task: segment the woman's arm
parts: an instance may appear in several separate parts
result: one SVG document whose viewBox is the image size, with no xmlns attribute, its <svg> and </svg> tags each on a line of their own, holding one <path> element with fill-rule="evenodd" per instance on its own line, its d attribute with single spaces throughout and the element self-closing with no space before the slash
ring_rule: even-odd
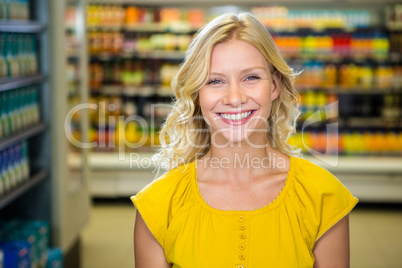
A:
<svg viewBox="0 0 402 268">
<path fill-rule="evenodd" d="M 134 230 L 134 245 L 135 267 L 138 268 L 166 268 L 170 267 L 166 260 L 162 246 L 158 242 L 149 230 L 137 209 Z"/>
<path fill-rule="evenodd" d="M 314 268 L 319 268 L 323 267 L 328 268 L 334 267 L 339 268 L 348 268 L 350 265 L 350 257 L 349 234 L 349 219 L 348 215 L 347 215 L 325 233 L 321 236 L 314 246 L 313 253 L 315 257 L 315 261 Z"/>
</svg>

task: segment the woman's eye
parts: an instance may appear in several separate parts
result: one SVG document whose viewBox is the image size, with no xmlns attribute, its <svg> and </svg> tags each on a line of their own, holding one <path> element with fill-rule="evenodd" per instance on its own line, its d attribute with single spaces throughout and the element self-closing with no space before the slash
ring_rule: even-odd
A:
<svg viewBox="0 0 402 268">
<path fill-rule="evenodd" d="M 213 80 L 209 80 L 207 83 L 208 85 L 213 84 L 218 84 L 223 83 L 221 81 L 216 79 L 211 79 Z"/>
<path fill-rule="evenodd" d="M 246 81 L 247 80 L 250 81 L 257 80 L 260 78 L 257 76 L 253 76 L 255 75 L 247 77 Z"/>
</svg>

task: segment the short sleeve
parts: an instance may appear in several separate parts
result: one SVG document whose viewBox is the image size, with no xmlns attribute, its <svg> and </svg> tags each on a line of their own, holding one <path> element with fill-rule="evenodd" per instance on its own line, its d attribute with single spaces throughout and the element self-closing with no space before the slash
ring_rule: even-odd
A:
<svg viewBox="0 0 402 268">
<path fill-rule="evenodd" d="M 163 248 L 165 243 L 165 236 L 167 227 L 167 223 L 168 213 L 169 209 L 167 200 L 163 200 L 163 194 L 160 190 L 158 183 L 153 182 L 138 193 L 132 196 L 131 200 L 143 219 L 149 230 Z"/>
<path fill-rule="evenodd" d="M 352 195 L 346 187 L 341 184 L 337 178 L 333 177 L 333 179 L 337 185 L 334 189 L 323 193 L 321 200 L 321 213 L 319 211 L 317 217 L 321 214 L 321 221 L 320 227 L 318 230 L 316 241 L 328 230 L 344 217 L 349 214 L 358 202 L 358 199 Z"/>
<path fill-rule="evenodd" d="M 299 197 L 299 201 L 301 205 L 303 224 L 307 233 L 307 238 L 312 248 L 317 240 L 327 231 L 349 213 L 355 206 L 358 202 L 358 199 L 352 195 L 348 189 L 332 174 L 326 170 L 313 164 L 306 160 L 300 160 L 300 166 L 296 175 L 296 191 Z"/>
<path fill-rule="evenodd" d="M 147 196 L 147 194 L 143 192 L 139 192 L 138 194 L 131 197 L 131 200 L 143 219 L 147 226 L 150 231 L 162 247 L 164 247 L 164 240 L 167 227 L 167 215 L 168 208 L 165 206 L 163 206 L 164 202 L 160 202 L 161 200 L 157 198 L 153 198 L 158 196 L 158 193 L 153 193 L 152 196 Z"/>
<path fill-rule="evenodd" d="M 143 219 L 150 231 L 162 247 L 165 248 L 165 238 L 169 224 L 173 216 L 185 201 L 187 195 L 189 176 L 191 174 L 190 169 L 186 166 L 182 166 L 163 175 L 151 183 L 135 195 L 131 196 L 131 200 Z"/>
</svg>

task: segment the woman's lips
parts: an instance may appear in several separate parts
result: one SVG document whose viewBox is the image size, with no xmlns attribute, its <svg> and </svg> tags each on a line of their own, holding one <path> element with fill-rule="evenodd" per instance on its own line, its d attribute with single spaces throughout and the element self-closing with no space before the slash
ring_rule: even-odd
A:
<svg viewBox="0 0 402 268">
<path fill-rule="evenodd" d="M 233 125 L 242 125 L 244 124 L 255 114 L 256 110 L 251 110 L 251 114 L 244 118 L 239 120 L 234 120 L 226 118 L 225 118 L 220 114 L 240 114 L 238 113 L 217 113 L 217 114 L 222 120 L 223 121 L 228 124 Z"/>
</svg>

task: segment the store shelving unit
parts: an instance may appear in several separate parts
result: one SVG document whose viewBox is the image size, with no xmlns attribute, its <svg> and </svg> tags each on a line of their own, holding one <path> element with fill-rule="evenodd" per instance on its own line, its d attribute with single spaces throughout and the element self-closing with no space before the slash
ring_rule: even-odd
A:
<svg viewBox="0 0 402 268">
<path fill-rule="evenodd" d="M 53 222 L 51 210 L 52 199 L 51 186 L 51 181 L 50 128 L 50 122 L 48 112 L 50 108 L 48 71 L 49 65 L 47 54 L 48 41 L 48 26 L 47 5 L 46 0 L 31 0 L 30 3 L 30 20 L 24 21 L 4 20 L 0 21 L 0 33 L 7 34 L 29 35 L 34 37 L 36 45 L 35 53 L 38 66 L 38 71 L 32 75 L 13 76 L 5 78 L 0 78 L 0 94 L 7 94 L 17 90 L 26 93 L 32 85 L 37 89 L 40 120 L 8 133 L 0 139 L 0 151 L 5 151 L 22 142 L 26 142 L 29 153 L 28 159 L 30 171 L 28 177 L 18 183 L 0 195 L 0 220 L 7 220 L 13 218 L 32 220 L 42 220 L 51 223 Z M 57 232 L 52 225 L 52 232 Z"/>
<path fill-rule="evenodd" d="M 11 189 L 0 195 L 0 220 L 5 220 L 13 218 L 49 221 L 51 236 L 50 246 L 61 248 L 64 256 L 64 267 L 79 267 L 79 246 L 80 232 L 89 217 L 89 203 L 88 185 L 85 178 L 86 168 L 80 170 L 80 183 L 76 184 L 72 181 L 70 172 L 66 166 L 67 139 L 64 130 L 64 120 L 69 109 L 67 105 L 68 91 L 66 84 L 66 63 L 62 61 L 65 50 L 64 19 L 65 1 L 35 0 L 29 0 L 31 19 L 28 21 L 0 21 L 0 33 L 15 33 L 22 35 L 34 36 L 37 53 L 38 72 L 34 74 L 4 78 L 0 78 L 0 94 L 11 92 L 17 89 L 22 91 L 33 86 L 38 89 L 40 121 L 17 130 L 12 130 L 11 134 L 0 138 L 0 152 L 25 140 L 29 151 L 29 165 L 30 173 L 28 178 Z M 84 1 L 76 1 L 81 10 L 85 10 Z M 85 164 L 85 155 L 80 158 L 80 163 Z M 85 25 L 83 17 L 84 11 L 79 19 Z M 82 78 L 84 85 L 86 80 Z"/>
<path fill-rule="evenodd" d="M 33 169 L 30 176 L 27 181 L 0 196 L 0 218 L 7 218 L 15 213 L 8 213 L 17 205 L 15 201 L 24 200 L 26 193 L 33 189 L 36 185 L 41 184 L 45 188 L 44 184 L 49 183 L 49 168 L 45 165 L 38 165 L 33 159 L 30 164 Z M 26 127 L 10 135 L 0 139 L 0 152 L 12 146 L 27 139 L 31 148 L 35 142 L 43 146 L 50 146 L 43 138 L 47 135 L 49 130 L 47 126 L 48 122 L 46 117 L 43 117 L 40 123 Z M 46 79 L 44 73 L 47 67 L 47 63 L 43 62 L 39 73 L 33 75 L 13 77 L 4 78 L 0 78 L 0 92 L 12 91 L 18 88 L 34 85 L 41 85 L 41 93 L 45 93 L 45 83 Z M 41 39 L 45 35 L 46 27 L 46 22 L 33 21 L 26 21 L 2 20 L 0 23 L 0 33 L 7 33 L 32 34 Z M 31 158 L 39 158 L 43 157 L 42 152 L 32 152 Z M 40 48 L 37 52 L 39 56 L 46 44 L 40 40 L 39 44 Z M 40 104 L 43 111 L 47 109 L 49 103 L 41 102 Z M 30 207 L 20 210 L 20 216 L 26 215 L 29 208 Z M 50 211 L 41 216 L 46 220 L 50 220 Z M 44 196 L 50 196 L 48 191 Z M 42 5 L 39 1 L 38 6 Z"/>
<path fill-rule="evenodd" d="M 397 191 L 402 191 L 402 171 L 400 167 L 400 156 L 385 155 L 368 153 L 366 156 L 339 156 L 339 166 L 328 169 L 340 177 L 341 181 L 348 186 L 351 185 L 351 190 L 363 201 L 389 201 L 402 202 L 401 198 Z M 88 165 L 91 170 L 91 195 L 96 196 L 127 196 L 139 190 L 155 177 L 154 166 L 144 169 L 134 168 L 130 159 L 130 153 L 126 154 L 125 161 L 118 160 L 118 154 L 111 152 L 94 152 L 88 154 Z M 128 86 L 114 83 L 97 86 L 89 90 L 92 97 L 117 98 L 134 102 L 143 110 L 145 102 L 160 102 L 169 103 L 173 96 L 166 87 L 158 83 Z M 368 10 L 372 16 L 374 25 L 363 29 L 363 33 L 376 31 L 387 32 L 383 24 L 381 13 L 385 4 L 393 4 L 398 2 L 389 0 L 383 2 L 371 1 L 347 0 L 340 3 L 336 1 L 306 1 L 301 5 L 299 1 L 282 1 L 281 4 L 297 10 L 317 10 L 324 9 L 355 10 Z M 173 64 L 179 64 L 184 58 L 184 51 L 176 49 L 174 50 L 137 50 L 126 52 L 88 54 L 89 62 L 93 62 L 106 65 L 119 64 L 128 60 L 139 62 L 169 62 Z M 89 2 L 98 5 L 107 4 L 143 7 L 178 7 L 189 8 L 198 7 L 206 9 L 228 5 L 237 5 L 234 9 L 247 11 L 254 6 L 263 6 L 278 3 L 273 1 L 251 1 L 246 4 L 242 1 L 188 1 L 184 0 L 168 1 L 153 0 L 149 1 L 120 0 L 112 2 L 106 0 Z M 347 88 L 337 85 L 330 88 L 325 88 L 318 86 L 298 87 L 300 93 L 310 92 L 332 94 L 341 99 L 365 98 L 381 99 L 388 95 L 398 96 L 402 94 L 401 88 L 372 86 L 367 88 L 359 86 Z M 105 32 L 119 32 L 125 35 L 150 36 L 154 34 L 193 34 L 198 29 L 186 26 L 179 28 L 170 27 L 156 23 L 146 23 L 109 27 L 96 26 L 87 28 L 88 34 L 94 31 Z M 337 122 L 340 128 L 348 131 L 363 130 L 370 128 L 382 131 L 402 131 L 402 120 L 393 118 L 392 125 L 380 115 L 374 114 L 365 116 L 353 115 L 338 118 Z M 352 58 L 344 57 L 336 58 L 299 55 L 295 57 L 284 58 L 291 64 L 295 60 L 299 62 L 319 61 L 323 64 L 332 64 L 337 65 L 355 63 L 359 65 L 367 64 L 373 68 L 384 65 L 401 64 L 400 60 L 396 57 L 384 58 Z M 361 29 L 350 27 L 346 29 L 300 29 L 292 31 L 284 30 L 272 30 L 274 35 L 298 35 L 302 36 L 338 33 L 343 34 L 362 33 Z M 81 165 L 77 165 L 78 161 L 75 155 L 71 154 L 68 161 L 72 167 L 79 169 Z M 312 161 L 324 166 L 327 161 L 331 162 L 333 157 L 329 156 L 320 161 L 316 161 L 315 157 L 309 157 Z M 144 159 L 149 157 L 151 153 L 145 150 L 133 152 Z M 323 130 L 328 122 L 324 121 L 314 126 L 313 130 Z M 370 191 L 380 189 L 377 195 L 370 196 Z M 382 168 L 386 162 L 387 169 Z M 370 5 L 362 6 L 363 2 Z"/>
</svg>

